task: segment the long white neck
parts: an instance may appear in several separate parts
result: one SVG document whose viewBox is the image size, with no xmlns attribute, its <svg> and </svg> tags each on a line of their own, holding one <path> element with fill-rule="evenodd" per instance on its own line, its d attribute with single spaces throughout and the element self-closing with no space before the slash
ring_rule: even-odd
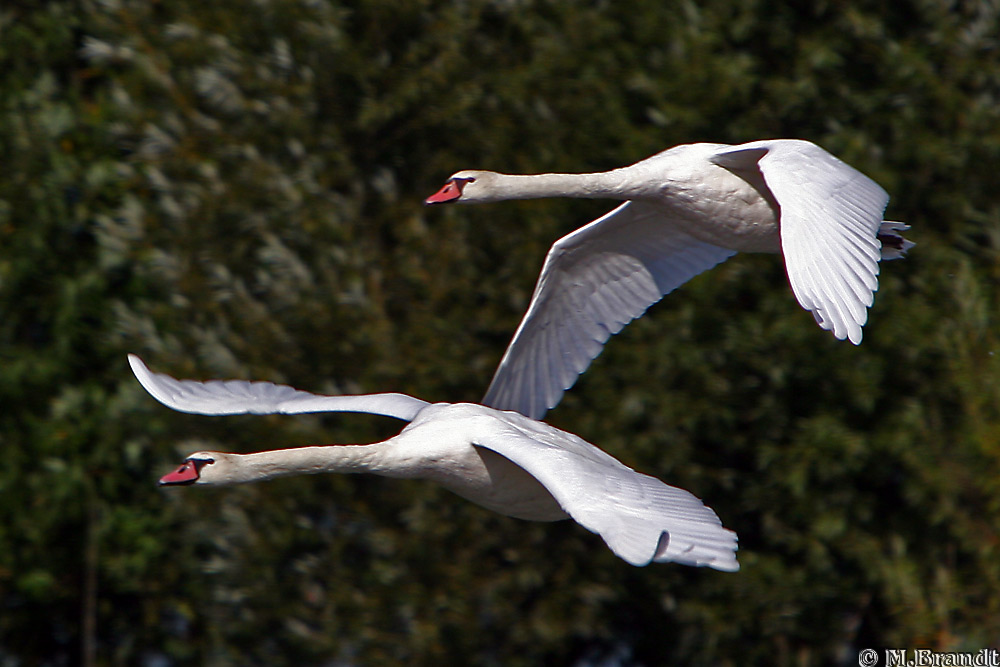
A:
<svg viewBox="0 0 1000 667">
<path fill-rule="evenodd" d="M 384 473 L 381 453 L 387 443 L 378 443 L 371 445 L 329 445 L 273 450 L 247 454 L 227 454 L 217 455 L 217 463 L 203 467 L 201 483 L 210 484 L 235 484 L 262 481 L 292 475 L 331 473 Z M 219 468 L 213 469 L 216 464 Z"/>
<path fill-rule="evenodd" d="M 633 178 L 633 172 L 628 166 L 606 172 L 577 174 L 553 173 L 530 175 L 515 175 L 492 172 L 484 172 L 489 174 L 476 196 L 469 199 L 469 203 L 518 199 L 528 199 L 556 197 L 613 199 L 624 200 L 635 198 L 648 194 L 648 183 L 643 183 Z M 469 192 L 473 189 L 470 183 Z"/>
</svg>

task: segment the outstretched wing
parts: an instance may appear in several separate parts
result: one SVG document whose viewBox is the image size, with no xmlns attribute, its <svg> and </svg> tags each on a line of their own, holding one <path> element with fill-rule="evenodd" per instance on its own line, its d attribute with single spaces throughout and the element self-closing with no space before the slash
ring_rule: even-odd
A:
<svg viewBox="0 0 1000 667">
<path fill-rule="evenodd" d="M 653 562 L 675 562 L 695 566 L 707 566 L 726 572 L 740 569 L 735 554 L 738 547 L 736 533 L 723 527 L 716 513 L 688 491 L 670 486 L 655 478 L 635 471 L 581 438 L 541 422 L 513 419 L 508 412 L 505 428 L 477 430 L 474 443 L 508 458 L 537 479 L 573 519 L 589 530 L 600 535 L 614 553 L 632 565 L 643 566 Z"/>
<path fill-rule="evenodd" d="M 140 383 L 154 398 L 169 408 L 183 412 L 208 415 L 261 414 L 296 414 L 322 412 L 353 412 L 377 414 L 410 421 L 429 403 L 422 400 L 399 393 L 334 396 L 319 395 L 297 390 L 289 386 L 265 382 L 252 382 L 236 380 L 202 382 L 190 380 L 179 380 L 167 375 L 150 371 L 139 357 L 130 353 L 128 357 L 133 372 Z"/>
<path fill-rule="evenodd" d="M 558 240 L 548 253 L 528 309 L 504 355 L 482 403 L 501 410 L 514 410 L 535 419 L 541 419 L 601 351 L 605 342 L 662 297 L 691 278 L 731 257 L 736 252 L 697 240 L 676 228 L 660 209 L 638 202 L 626 202 L 606 215 Z"/>
<path fill-rule="evenodd" d="M 780 226 L 781 244 L 790 285 L 799 303 L 813 314 L 822 329 L 832 330 L 837 339 L 847 338 L 854 344 L 861 343 L 863 326 L 877 290 L 881 245 L 877 237 L 889 196 L 877 183 L 816 145 L 802 140 L 776 140 L 754 142 L 719 151 L 710 161 L 737 172 L 758 169 L 780 208 Z"/>
</svg>

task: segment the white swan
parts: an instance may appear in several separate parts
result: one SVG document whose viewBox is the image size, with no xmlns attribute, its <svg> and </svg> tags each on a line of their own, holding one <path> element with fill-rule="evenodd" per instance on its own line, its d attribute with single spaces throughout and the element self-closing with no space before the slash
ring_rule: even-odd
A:
<svg viewBox="0 0 1000 667">
<path fill-rule="evenodd" d="M 139 382 L 156 400 L 177 411 L 211 415 L 328 412 L 362 412 L 388 416 L 411 422 L 397 436 L 376 444 L 315 446 L 247 454 L 199 452 L 190 455 L 180 467 L 159 481 L 165 485 L 245 483 L 298 474 L 367 472 L 390 477 L 430 480 L 485 508 L 522 520 L 552 521 L 570 518 L 600 536 L 615 554 L 634 566 L 670 561 L 695 566 L 707 566 L 724 571 L 738 571 L 736 533 L 723 527 L 715 512 L 690 493 L 637 472 L 577 436 L 514 412 L 504 412 L 478 404 L 433 404 L 402 394 L 322 396 L 267 382 L 179 380 L 150 371 L 136 355 L 129 355 L 129 362 Z"/>
<path fill-rule="evenodd" d="M 600 352 L 607 339 L 665 295 L 698 274 L 722 262 L 739 251 L 782 253 L 794 295 L 823 328 L 858 345 L 877 284 L 878 260 L 900 258 L 913 244 L 898 234 L 909 226 L 881 220 L 889 195 L 871 179 L 810 142 L 799 140 L 771 140 L 735 145 L 699 143 L 674 147 L 630 166 L 602 173 L 580 174 L 509 175 L 486 171 L 459 171 L 439 191 L 425 200 L 426 204 L 487 202 L 548 197 L 608 198 L 627 201 L 604 216 L 558 240 L 548 254 L 530 303 L 482 403 L 541 419 Z"/>
</svg>

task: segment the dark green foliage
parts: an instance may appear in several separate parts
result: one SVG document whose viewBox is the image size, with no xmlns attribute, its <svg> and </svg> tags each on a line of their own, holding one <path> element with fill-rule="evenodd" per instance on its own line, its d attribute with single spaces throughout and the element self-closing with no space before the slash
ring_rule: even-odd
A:
<svg viewBox="0 0 1000 667">
<path fill-rule="evenodd" d="M 853 664 L 864 646 L 976 650 L 1000 638 L 1000 298 L 1000 212 L 995 193 L 1000 161 L 1000 70 L 996 5 L 983 3 L 545 2 L 397 2 L 55 0 L 0 8 L 0 443 L 0 664 L 140 664 L 167 657 L 171 664 L 597 664 L 792 665 Z M 303 478 L 238 489 L 157 490 L 156 478 L 197 448 L 253 450 L 327 442 L 364 442 L 386 438 L 400 425 L 370 416 L 201 418 L 169 412 L 143 393 L 127 370 L 126 351 L 178 376 L 265 378 L 320 392 L 404 391 L 430 400 L 478 400 L 527 302 L 545 251 L 555 238 L 607 210 L 611 203 L 551 201 L 425 210 L 419 202 L 461 167 L 529 172 L 598 170 L 632 162 L 671 145 L 696 141 L 743 142 L 769 136 L 813 139 L 877 179 L 894 196 L 886 217 L 910 222 L 919 245 L 906 261 L 887 264 L 862 346 L 837 342 L 796 305 L 776 257 L 740 256 L 678 290 L 615 339 L 550 418 L 637 468 L 697 493 L 740 535 L 742 571 L 733 575 L 668 566 L 631 569 L 579 526 L 531 524 L 493 515 L 425 484 L 363 477 Z"/>
</svg>

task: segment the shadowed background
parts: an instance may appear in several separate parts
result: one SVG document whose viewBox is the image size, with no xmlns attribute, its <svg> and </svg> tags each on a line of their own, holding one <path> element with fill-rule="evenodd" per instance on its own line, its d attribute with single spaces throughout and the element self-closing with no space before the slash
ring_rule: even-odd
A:
<svg viewBox="0 0 1000 667">
<path fill-rule="evenodd" d="M 0 664 L 320 664 L 855 665 L 859 648 L 906 647 L 972 650 L 1000 642 L 1000 332 L 1000 202 L 1000 50 L 995 2 L 664 2 L 289 0 L 182 2 L 57 0 L 3 5 L 0 20 Z M 834 340 L 794 300 L 777 257 L 740 255 L 682 287 L 617 336 L 548 418 L 647 473 L 696 493 L 740 536 L 742 572 L 732 575 L 677 566 L 629 567 L 575 523 L 533 524 L 497 516 L 427 484 L 370 477 L 304 477 L 233 489 L 157 489 L 157 478 L 195 449 L 250 451 L 307 444 L 367 442 L 395 434 L 401 423 L 365 415 L 207 418 L 172 413 L 144 393 L 127 370 L 126 351 L 177 377 L 267 379 L 322 393 L 403 391 L 428 400 L 477 401 L 525 308 L 546 250 L 555 239 L 610 209 L 613 202 L 539 201 L 426 209 L 420 203 L 459 168 L 514 172 L 597 171 L 631 163 L 674 144 L 784 138 L 811 139 L 878 181 L 893 196 L 885 218 L 913 224 L 910 258 L 884 265 L 861 347 Z"/>
</svg>

